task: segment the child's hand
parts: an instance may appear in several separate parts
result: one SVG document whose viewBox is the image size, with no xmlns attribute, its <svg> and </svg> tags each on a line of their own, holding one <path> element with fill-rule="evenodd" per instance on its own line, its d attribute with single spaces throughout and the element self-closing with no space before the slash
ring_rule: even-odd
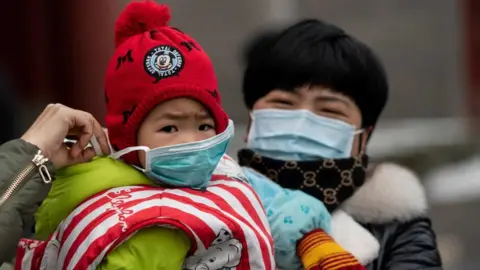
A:
<svg viewBox="0 0 480 270">
<path fill-rule="evenodd" d="M 365 270 L 362 264 L 351 254 L 334 241 L 325 231 L 318 229 L 320 230 L 315 230 L 305 235 L 299 242 L 297 248 L 297 253 L 300 258 L 303 265 L 303 269 L 308 270 Z"/>
<path fill-rule="evenodd" d="M 267 215 L 271 228 L 274 241 L 275 251 L 275 256 L 277 264 L 280 269 L 297 269 L 301 268 L 301 262 L 297 256 L 296 249 L 297 243 L 303 236 L 311 231 L 319 229 L 330 233 L 330 214 L 322 202 L 301 191 L 295 191 L 284 189 L 271 200 L 269 205 L 266 209 Z"/>
</svg>

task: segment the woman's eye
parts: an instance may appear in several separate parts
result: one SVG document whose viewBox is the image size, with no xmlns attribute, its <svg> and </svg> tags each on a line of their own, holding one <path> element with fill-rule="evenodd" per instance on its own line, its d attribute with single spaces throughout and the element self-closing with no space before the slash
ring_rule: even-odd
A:
<svg viewBox="0 0 480 270">
<path fill-rule="evenodd" d="M 338 110 L 326 108 L 324 108 L 323 107 L 322 112 L 332 114 L 341 115 L 342 113 Z"/>
<path fill-rule="evenodd" d="M 166 126 L 162 128 L 158 131 L 169 133 L 177 132 L 178 130 L 178 128 L 174 126 Z"/>
<path fill-rule="evenodd" d="M 211 125 L 205 124 L 201 125 L 199 127 L 200 132 L 201 131 L 207 131 L 215 128 Z"/>
<path fill-rule="evenodd" d="M 283 99 L 275 99 L 271 101 L 274 103 L 275 103 L 283 105 L 293 105 L 293 102 L 289 100 Z"/>
<path fill-rule="evenodd" d="M 324 115 L 329 116 L 336 118 L 343 118 L 347 117 L 348 119 L 347 115 L 341 110 L 335 109 L 332 109 L 324 108 L 320 110 L 319 113 Z"/>
</svg>

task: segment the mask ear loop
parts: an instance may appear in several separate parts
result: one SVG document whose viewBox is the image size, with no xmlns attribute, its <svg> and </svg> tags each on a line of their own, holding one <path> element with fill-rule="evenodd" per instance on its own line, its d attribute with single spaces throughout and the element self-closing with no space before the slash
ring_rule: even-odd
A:
<svg viewBox="0 0 480 270">
<path fill-rule="evenodd" d="M 100 145 L 96 137 L 94 136 L 92 136 L 90 140 L 88 145 L 85 147 L 92 147 L 94 150 L 96 154 L 96 156 L 104 156 L 104 154 L 101 149 Z M 77 140 L 73 139 L 65 138 L 63 142 L 69 147 L 70 147 L 74 144 L 77 143 Z"/>
<path fill-rule="evenodd" d="M 359 135 L 358 151 L 359 155 L 363 155 L 365 151 L 366 145 L 365 143 L 365 147 L 362 147 L 363 143 L 364 136 L 366 131 L 369 132 L 372 130 L 373 130 L 373 126 L 372 126 L 362 129 L 356 131 L 356 135 Z"/>
<path fill-rule="evenodd" d="M 90 143 L 92 146 L 96 154 L 96 156 L 102 156 L 104 155 L 102 151 L 99 143 L 96 137 L 94 136 L 92 136 L 90 142 Z"/>
<path fill-rule="evenodd" d="M 131 147 L 123 149 L 117 152 L 113 152 L 108 156 L 111 158 L 116 159 L 120 159 L 122 156 L 127 154 L 131 152 L 138 151 L 143 151 L 148 152 L 150 149 L 148 147 L 144 146 L 134 146 L 136 147 Z"/>
<path fill-rule="evenodd" d="M 360 156 L 361 155 L 363 154 L 363 146 L 362 148 L 363 141 L 363 137 L 364 133 L 362 132 L 363 133 L 359 133 L 359 137 L 358 137 L 359 139 L 358 148 L 357 150 Z"/>
<path fill-rule="evenodd" d="M 151 149 L 145 146 L 134 146 L 136 147 L 131 147 L 123 149 L 117 152 L 112 152 L 109 156 L 109 158 L 115 159 L 117 160 L 121 158 L 122 156 L 135 151 L 142 151 L 147 152 Z M 132 166 L 138 170 L 144 172 L 146 172 L 146 169 L 140 167 L 135 165 L 130 165 Z"/>
</svg>

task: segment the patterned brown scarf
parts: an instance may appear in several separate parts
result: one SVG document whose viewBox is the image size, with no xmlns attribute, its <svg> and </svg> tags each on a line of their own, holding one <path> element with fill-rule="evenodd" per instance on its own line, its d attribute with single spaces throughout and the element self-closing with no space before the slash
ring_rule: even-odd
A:
<svg viewBox="0 0 480 270">
<path fill-rule="evenodd" d="M 238 152 L 239 165 L 249 167 L 268 177 L 283 187 L 290 189 L 301 190 L 314 197 L 322 201 L 330 212 L 333 212 L 336 208 L 353 195 L 356 190 L 364 184 L 368 162 L 368 156 L 366 155 L 344 159 L 323 159 L 312 161 L 286 161 L 269 158 L 260 155 L 249 149 L 243 149 Z"/>
</svg>

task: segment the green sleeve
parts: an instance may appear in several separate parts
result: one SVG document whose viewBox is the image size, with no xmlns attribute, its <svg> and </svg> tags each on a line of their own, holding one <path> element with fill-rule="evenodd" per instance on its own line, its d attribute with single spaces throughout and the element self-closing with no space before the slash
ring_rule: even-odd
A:
<svg viewBox="0 0 480 270">
<path fill-rule="evenodd" d="M 51 185 L 43 183 L 40 174 L 36 168 L 24 181 L 0 208 L 0 265 L 12 255 L 20 238 L 30 231 L 33 226 L 33 215 L 48 193 Z M 34 157 L 37 153 L 39 149 L 35 146 L 20 139 L 17 139 L 6 143 L 0 146 L 0 197 L 2 197 L 20 172 L 31 164 Z M 48 170 L 53 178 L 54 170 L 52 163 L 47 162 Z"/>
<path fill-rule="evenodd" d="M 159 227 L 149 227 L 141 230 L 114 250 L 108 255 L 97 269 L 104 270 L 156 269 L 157 270 L 181 270 L 186 257 L 191 247 L 189 236 L 181 230 Z"/>
</svg>

